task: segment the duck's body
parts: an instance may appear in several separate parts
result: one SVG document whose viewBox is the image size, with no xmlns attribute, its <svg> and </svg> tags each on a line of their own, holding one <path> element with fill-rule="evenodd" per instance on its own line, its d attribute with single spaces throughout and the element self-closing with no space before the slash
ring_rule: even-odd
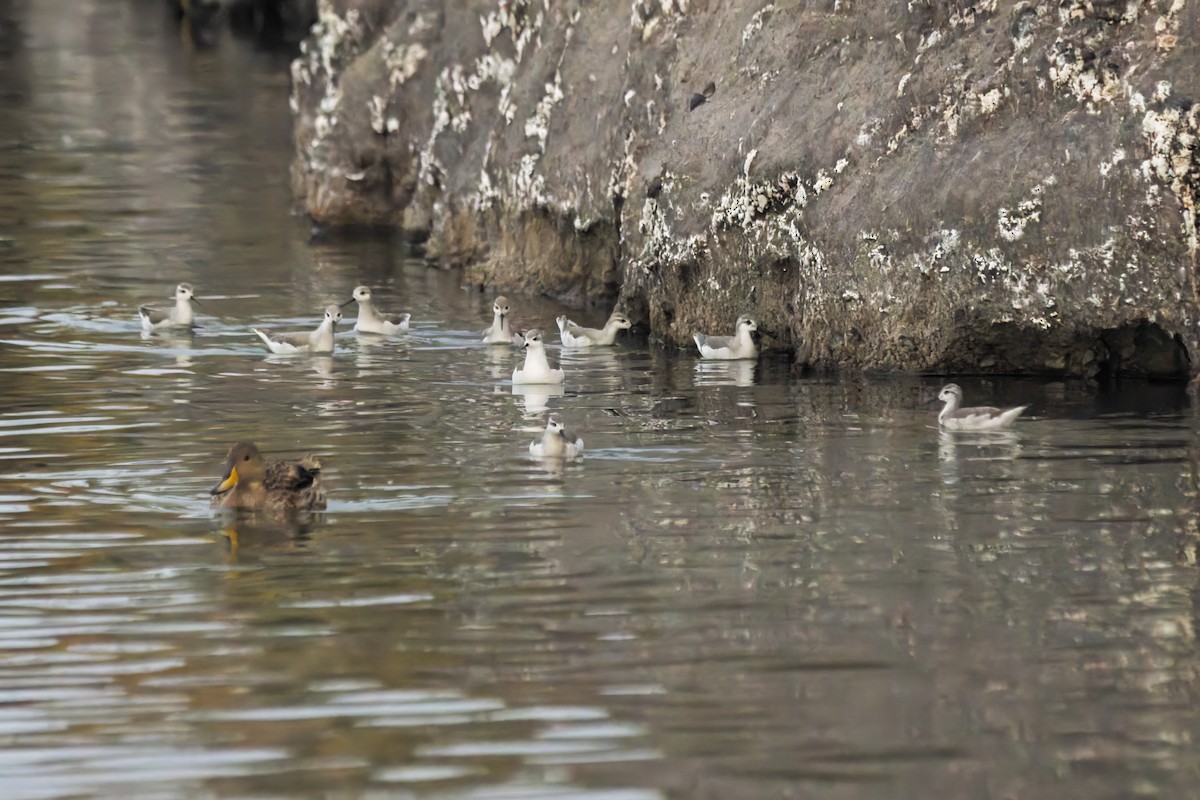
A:
<svg viewBox="0 0 1200 800">
<path fill-rule="evenodd" d="M 623 314 L 614 311 L 602 329 L 587 328 L 570 321 L 564 314 L 556 319 L 560 332 L 561 341 L 564 347 L 577 348 L 596 346 L 612 346 L 619 330 L 628 330 L 631 326 L 631 321 Z"/>
<path fill-rule="evenodd" d="M 267 333 L 257 329 L 252 329 L 268 347 L 272 353 L 283 355 L 303 353 L 328 353 L 334 350 L 334 326 L 343 318 L 338 305 L 330 305 L 325 308 L 323 320 L 315 331 L 308 333 Z"/>
<path fill-rule="evenodd" d="M 157 308 L 149 305 L 143 305 L 139 306 L 138 312 L 143 331 L 147 333 L 156 330 L 172 328 L 191 328 L 194 323 L 194 315 L 191 302 L 200 303 L 196 300 L 192 285 L 188 283 L 179 283 L 176 288 L 174 295 L 175 305 L 168 309 Z"/>
<path fill-rule="evenodd" d="M 506 297 L 498 296 L 495 300 L 493 306 L 494 319 L 492 325 L 483 332 L 482 342 L 486 344 L 515 344 L 520 345 L 523 341 L 523 336 L 519 333 L 513 331 L 509 320 L 510 306 Z"/>
<path fill-rule="evenodd" d="M 559 458 L 572 459 L 577 457 L 583 452 L 584 446 L 583 440 L 567 432 L 561 422 L 555 417 L 551 416 L 548 420 L 546 428 L 541 438 L 530 443 L 529 451 L 532 456 L 539 458 Z"/>
<path fill-rule="evenodd" d="M 277 461 L 265 463 L 257 447 L 253 443 L 239 442 L 232 447 L 227 457 L 222 478 L 210 491 L 212 507 L 253 511 L 293 512 L 322 510 L 326 508 L 325 492 L 319 481 L 320 463 L 315 457 L 310 455 L 296 461 Z"/>
<path fill-rule="evenodd" d="M 532 329 L 525 333 L 522 347 L 527 351 L 523 367 L 514 370 L 511 381 L 515 384 L 561 384 L 564 380 L 564 373 L 562 369 L 552 369 L 547 359 L 540 330 Z"/>
<path fill-rule="evenodd" d="M 410 327 L 411 314 L 407 313 L 396 315 L 386 315 L 382 313 L 373 305 L 371 290 L 366 286 L 359 286 L 354 290 L 351 301 L 347 301 L 344 305 L 354 302 L 358 302 L 358 315 L 354 330 L 358 332 L 385 335 L 394 335 L 408 331 Z"/>
<path fill-rule="evenodd" d="M 758 358 L 758 349 L 751 334 L 759 328 L 754 318 L 744 315 L 737 318 L 734 336 L 710 336 L 697 332 L 692 335 L 702 358 L 716 360 L 737 360 Z"/>
<path fill-rule="evenodd" d="M 939 391 L 938 399 L 945 404 L 938 417 L 939 426 L 950 431 L 990 431 L 1008 428 L 1028 407 L 1027 405 L 1002 409 L 991 407 L 960 407 L 963 400 L 963 390 L 956 384 L 948 384 Z"/>
</svg>

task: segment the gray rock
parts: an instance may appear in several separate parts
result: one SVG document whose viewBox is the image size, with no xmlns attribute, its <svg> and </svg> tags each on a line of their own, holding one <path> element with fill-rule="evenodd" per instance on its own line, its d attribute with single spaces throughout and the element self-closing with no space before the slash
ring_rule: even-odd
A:
<svg viewBox="0 0 1200 800">
<path fill-rule="evenodd" d="M 500 290 L 550 294 L 575 304 L 619 302 L 665 340 L 687 347 L 693 330 L 722 331 L 748 310 L 781 335 L 800 363 L 820 368 L 1170 375 L 1198 371 L 1200 300 L 1196 280 L 1200 186 L 1200 16 L 1190 5 L 1167 2 L 853 2 L 705 3 L 689 0 L 614 2 L 402 2 L 321 0 L 319 22 L 292 69 L 297 151 L 293 178 L 299 203 L 320 223 L 397 225 L 424 244 L 431 261 L 466 267 L 468 280 Z"/>
</svg>

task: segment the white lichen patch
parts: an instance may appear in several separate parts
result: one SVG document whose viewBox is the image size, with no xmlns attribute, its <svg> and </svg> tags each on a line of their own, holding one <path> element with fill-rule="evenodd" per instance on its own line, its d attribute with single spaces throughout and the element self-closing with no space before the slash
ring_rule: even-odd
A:
<svg viewBox="0 0 1200 800">
<path fill-rule="evenodd" d="M 490 48 L 495 40 L 503 31 L 508 30 L 516 52 L 515 62 L 521 63 L 525 51 L 531 43 L 541 44 L 537 37 L 544 20 L 544 8 L 533 11 L 534 3 L 529 0 L 508 0 L 497 4 L 497 8 L 487 15 L 480 18 L 481 32 L 486 45 Z"/>
<path fill-rule="evenodd" d="M 762 219 L 770 214 L 792 210 L 799 211 L 807 202 L 807 194 L 797 173 L 787 172 L 772 181 L 751 182 L 747 176 L 739 176 L 715 202 L 710 225 L 715 231 L 728 227 L 737 227 L 747 230 L 751 228 L 760 229 Z"/>
<path fill-rule="evenodd" d="M 358 9 L 349 9 L 344 17 L 337 14 L 330 0 L 319 0 L 317 6 L 318 18 L 311 31 L 310 37 L 302 43 L 300 56 L 293 61 L 291 68 L 293 83 L 291 106 L 298 109 L 299 103 L 295 93 L 303 86 L 318 86 L 321 95 L 316 104 L 317 111 L 312 122 L 313 137 L 308 143 L 307 166 L 314 171 L 326 169 L 322 148 L 323 142 L 337 125 L 339 108 L 342 100 L 342 91 L 337 79 L 342 65 L 354 57 L 362 46 L 364 26 Z"/>
<path fill-rule="evenodd" d="M 980 112 L 985 116 L 992 114 L 998 109 L 1004 97 L 1004 93 L 998 88 L 994 88 L 989 91 L 978 96 L 978 100 L 980 108 Z"/>
<path fill-rule="evenodd" d="M 565 98 L 561 86 L 562 79 L 560 71 L 556 71 L 553 83 L 547 83 L 544 87 L 546 92 L 535 108 L 534 112 L 526 122 L 524 130 L 526 137 L 537 141 L 539 152 L 544 153 L 547 139 L 549 134 L 549 122 L 552 109 Z"/>
<path fill-rule="evenodd" d="M 998 234 L 1006 241 L 1016 241 L 1023 238 L 1029 226 L 1040 221 L 1043 204 L 1043 195 L 1047 188 L 1056 185 L 1057 179 L 1052 175 L 1045 178 L 1029 190 L 1031 196 L 1018 202 L 1015 208 L 1001 207 L 998 211 Z"/>
<path fill-rule="evenodd" d="M 860 127 L 855 139 L 855 145 L 861 148 L 867 147 L 871 145 L 883 127 L 883 120 L 877 117 L 869 120 Z"/>
<path fill-rule="evenodd" d="M 646 42 L 650 41 L 665 23 L 673 18 L 685 15 L 688 11 L 688 0 L 636 0 L 632 0 L 631 6 L 630 27 L 633 32 L 640 32 L 641 41 Z"/>
<path fill-rule="evenodd" d="M 1098 166 L 1100 176 L 1107 177 L 1116 166 L 1118 164 L 1125 160 L 1126 156 L 1126 152 L 1124 148 L 1118 147 L 1113 152 L 1109 159 L 1105 161 L 1101 161 Z"/>
<path fill-rule="evenodd" d="M 661 177 L 662 185 L 660 199 L 648 197 L 644 200 L 638 220 L 637 228 L 642 237 L 642 247 L 639 253 L 631 258 L 632 275 L 647 276 L 655 266 L 666 263 L 686 263 L 695 261 L 707 246 L 707 237 L 701 234 L 688 237 L 681 237 L 675 234 L 668 219 L 669 203 L 659 202 L 672 194 L 676 176 L 666 171 Z"/>
<path fill-rule="evenodd" d="M 935 29 L 927 34 L 923 35 L 917 46 L 917 51 L 918 55 L 922 54 L 939 43 L 942 38 L 942 33 Z"/>
<path fill-rule="evenodd" d="M 1066 0 L 1059 4 L 1059 18 L 1061 23 L 1068 24 L 1085 20 L 1094 9 L 1094 0 Z M 1129 24 L 1136 21 L 1140 13 L 1142 3 L 1131 0 L 1127 0 L 1120 17 L 1114 21 L 1118 24 Z"/>
<path fill-rule="evenodd" d="M 763 27 L 764 23 L 771 15 L 775 9 L 774 4 L 769 4 L 753 14 L 750 21 L 744 28 L 742 33 L 741 42 L 743 48 Z"/>
<path fill-rule="evenodd" d="M 404 45 L 396 46 L 389 41 L 384 43 L 382 49 L 385 66 L 388 71 L 389 84 L 393 90 L 413 77 L 428 54 L 427 48 L 422 43 L 412 43 Z"/>
<path fill-rule="evenodd" d="M 1035 197 L 1020 201 L 1015 209 L 1001 207 L 998 212 L 998 229 L 1000 237 L 1007 241 L 1015 241 L 1024 237 L 1026 226 L 1041 219 L 1041 200 Z"/>
<path fill-rule="evenodd" d="M 1048 10 L 1044 4 L 1034 3 L 1019 6 L 1018 11 L 1019 15 L 1015 21 L 1012 32 L 1012 43 L 1014 51 L 1014 59 L 1018 58 L 1031 48 L 1035 40 L 1034 32 L 1035 28 L 1034 22 L 1047 16 Z"/>
<path fill-rule="evenodd" d="M 1151 156 L 1141 163 L 1140 171 L 1144 179 L 1165 185 L 1178 200 L 1182 209 L 1184 234 L 1187 238 L 1190 252 L 1195 256 L 1200 248 L 1200 239 L 1197 228 L 1197 203 L 1200 198 L 1200 106 L 1193 105 L 1186 111 L 1173 106 L 1147 111 L 1142 120 L 1142 135 Z M 1148 191 L 1146 204 L 1151 205 L 1156 198 Z"/>
<path fill-rule="evenodd" d="M 371 128 L 378 134 L 384 134 L 387 130 L 385 116 L 387 105 L 387 100 L 378 96 L 374 96 L 368 103 L 368 109 Z"/>
<path fill-rule="evenodd" d="M 941 229 L 930 235 L 926 241 L 933 243 L 926 257 L 916 259 L 916 266 L 921 273 L 927 275 L 936 270 L 942 273 L 949 272 L 951 268 L 949 264 L 950 260 L 959 254 L 961 237 L 960 231 L 956 229 Z"/>
<path fill-rule="evenodd" d="M 951 27 L 969 27 L 975 25 L 981 18 L 995 14 L 998 0 L 975 0 L 975 2 L 965 3 L 956 3 L 949 6 L 951 10 L 949 21 Z"/>
<path fill-rule="evenodd" d="M 1181 21 L 1180 17 L 1185 5 L 1185 0 L 1174 0 L 1164 14 L 1155 21 L 1156 46 L 1159 50 L 1164 52 L 1172 50 L 1178 42 Z"/>
<path fill-rule="evenodd" d="M 1123 94 L 1124 88 L 1115 69 L 1108 68 L 1097 60 L 1086 58 L 1080 47 L 1060 39 L 1048 53 L 1050 82 L 1057 88 L 1066 90 L 1085 106 L 1089 113 L 1098 114 L 1102 105 L 1112 102 Z"/>
</svg>

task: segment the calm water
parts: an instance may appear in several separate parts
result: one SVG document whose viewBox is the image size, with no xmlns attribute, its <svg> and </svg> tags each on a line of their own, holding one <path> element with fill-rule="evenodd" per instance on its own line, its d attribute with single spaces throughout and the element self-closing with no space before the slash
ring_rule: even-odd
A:
<svg viewBox="0 0 1200 800">
<path fill-rule="evenodd" d="M 461 288 L 459 274 L 426 268 L 390 241 L 359 237 L 310 240 L 307 225 L 289 215 L 285 60 L 226 42 L 215 52 L 190 52 L 150 2 L 0 2 L 0 637 L 0 784 L 4 798 L 155 797 L 795 798 L 1196 796 L 1198 772 L 1195 528 L 1197 425 L 1180 386 L 1127 384 L 1115 392 L 1054 383 L 961 381 L 976 401 L 1034 404 L 1015 436 L 941 438 L 923 401 L 942 380 L 792 376 L 786 361 L 714 366 L 629 336 L 611 351 L 561 357 L 569 381 L 558 396 L 512 390 L 513 350 L 476 346 L 492 298 Z M 250 438 L 275 455 L 322 454 L 330 511 L 308 526 L 248 524 L 210 515 L 206 498 L 229 443 Z M 345 323 L 332 358 L 267 357 L 250 326 L 313 328 L 321 306 L 371 284 L 385 308 L 414 313 L 414 332 L 400 339 L 358 339 Z M 204 304 L 195 336 L 142 338 L 134 313 L 139 301 L 165 301 L 178 280 L 193 281 Z M 587 439 L 586 458 L 559 471 L 526 455 L 549 407 Z M 514 296 L 518 322 L 552 327 L 558 305 Z"/>
</svg>

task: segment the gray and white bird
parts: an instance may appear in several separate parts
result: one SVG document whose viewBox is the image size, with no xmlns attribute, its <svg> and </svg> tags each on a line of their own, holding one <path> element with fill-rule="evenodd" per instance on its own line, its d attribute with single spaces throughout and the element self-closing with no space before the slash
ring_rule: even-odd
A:
<svg viewBox="0 0 1200 800">
<path fill-rule="evenodd" d="M 537 329 L 531 329 L 525 333 L 521 347 L 527 351 L 523 366 L 514 370 L 511 381 L 515 384 L 561 384 L 564 380 L 564 373 L 562 369 L 553 369 L 547 360 L 541 332 Z"/>
<path fill-rule="evenodd" d="M 328 353 L 334 350 L 334 328 L 342 318 L 339 305 L 329 305 L 325 308 L 323 320 L 315 331 L 308 333 L 303 332 L 293 333 L 267 333 L 255 328 L 251 330 L 260 337 L 273 354 L 287 355 L 302 353 Z"/>
<path fill-rule="evenodd" d="M 371 289 L 364 285 L 355 288 L 351 299 L 342 304 L 342 308 L 354 301 L 358 303 L 358 315 L 354 330 L 358 332 L 385 335 L 394 335 L 408 331 L 410 327 L 411 313 L 406 313 L 395 315 L 386 315 L 373 305 Z"/>
<path fill-rule="evenodd" d="M 530 443 L 529 451 L 532 456 L 539 458 L 556 458 L 573 459 L 582 454 L 584 447 L 583 440 L 566 431 L 561 421 L 556 416 L 550 416 L 541 438 Z"/>
<path fill-rule="evenodd" d="M 173 296 L 176 305 L 168 309 L 157 308 L 147 305 L 140 305 L 138 311 L 143 331 L 148 333 L 154 330 L 170 328 L 191 328 L 194 323 L 194 316 L 191 302 L 199 305 L 199 301 L 195 298 L 194 290 L 191 284 L 185 282 L 178 284 Z"/>
<path fill-rule="evenodd" d="M 631 326 L 631 322 L 624 314 L 614 311 L 602 329 L 589 328 L 581 326 L 573 322 L 563 315 L 556 318 L 563 347 L 578 348 L 594 346 L 610 346 L 614 343 L 617 333 L 621 330 L 628 330 Z"/>
<path fill-rule="evenodd" d="M 990 431 L 1008 428 L 1029 406 L 1025 405 L 1003 409 L 992 407 L 960 407 L 963 401 L 963 390 L 956 384 L 951 383 L 941 388 L 937 398 L 945 403 L 938 417 L 939 426 L 950 431 Z"/>
<path fill-rule="evenodd" d="M 510 310 L 509 302 L 505 296 L 498 296 L 495 300 L 493 306 L 494 319 L 492 325 L 483 332 L 482 342 L 486 344 L 521 344 L 523 338 L 520 333 L 516 333 L 512 330 L 509 318 Z"/>
<path fill-rule="evenodd" d="M 697 332 L 692 334 L 701 355 L 704 359 L 721 360 L 755 359 L 758 355 L 758 349 L 751 334 L 758 329 L 758 322 L 746 314 L 737 318 L 734 336 L 710 336 Z"/>
</svg>

